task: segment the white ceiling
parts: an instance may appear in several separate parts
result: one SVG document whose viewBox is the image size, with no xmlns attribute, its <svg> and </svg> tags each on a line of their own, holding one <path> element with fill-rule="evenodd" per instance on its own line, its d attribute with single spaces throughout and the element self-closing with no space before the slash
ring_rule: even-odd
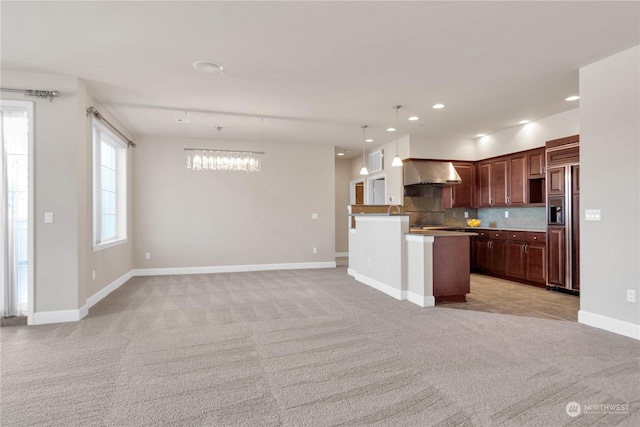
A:
<svg viewBox="0 0 640 427">
<path fill-rule="evenodd" d="M 396 139 L 384 130 L 395 123 L 393 105 L 400 104 L 398 133 L 472 138 L 478 133 L 490 133 L 515 125 L 522 118 L 533 120 L 578 107 L 563 99 L 578 92 L 578 68 L 640 43 L 640 11 L 638 2 L 585 1 L 549 2 L 264 2 L 155 2 L 1 2 L 1 68 L 76 76 L 86 80 L 90 91 L 135 134 L 184 137 L 185 126 L 174 121 L 189 109 L 188 137 L 215 138 L 215 126 L 222 126 L 225 141 L 256 141 L 260 139 L 260 118 L 264 116 L 264 141 L 329 144 L 356 154 L 362 147 L 360 124 L 368 124 L 367 136 L 375 139 L 370 148 Z M 223 74 L 204 74 L 191 68 L 195 60 L 210 60 L 224 65 Z M 411 113 L 421 117 L 416 123 L 405 120 Z M 431 109 L 438 101 L 447 105 L 443 110 Z"/>
</svg>

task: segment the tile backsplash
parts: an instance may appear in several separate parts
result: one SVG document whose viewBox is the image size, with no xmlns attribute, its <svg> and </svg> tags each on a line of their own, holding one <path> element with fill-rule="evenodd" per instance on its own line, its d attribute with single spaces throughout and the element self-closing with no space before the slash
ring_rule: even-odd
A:
<svg viewBox="0 0 640 427">
<path fill-rule="evenodd" d="M 529 207 L 513 208 L 510 207 L 506 208 L 463 208 L 445 209 L 445 225 L 453 227 L 463 227 L 468 226 L 466 220 L 476 218 L 482 220 L 482 227 L 529 230 L 542 231 L 546 230 L 546 209 L 543 207 Z M 509 217 L 505 219 L 505 211 L 508 212 Z M 469 215 L 465 219 L 465 212 Z"/>
<path fill-rule="evenodd" d="M 478 218 L 482 220 L 482 227 L 509 228 L 542 231 L 546 230 L 546 207 L 525 207 L 519 208 L 505 207 L 503 208 L 478 208 Z M 508 212 L 508 219 L 505 215 L 505 212 Z"/>
</svg>

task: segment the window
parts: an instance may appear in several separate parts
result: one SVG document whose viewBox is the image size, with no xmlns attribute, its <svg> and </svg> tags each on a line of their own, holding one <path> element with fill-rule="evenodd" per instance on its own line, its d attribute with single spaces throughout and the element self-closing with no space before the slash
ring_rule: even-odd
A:
<svg viewBox="0 0 640 427">
<path fill-rule="evenodd" d="M 127 148 L 127 143 L 94 118 L 93 123 L 93 149 L 94 163 L 93 167 L 94 219 L 94 251 L 103 249 L 127 242 L 127 210 L 126 206 L 127 198 L 126 190 Z"/>
</svg>

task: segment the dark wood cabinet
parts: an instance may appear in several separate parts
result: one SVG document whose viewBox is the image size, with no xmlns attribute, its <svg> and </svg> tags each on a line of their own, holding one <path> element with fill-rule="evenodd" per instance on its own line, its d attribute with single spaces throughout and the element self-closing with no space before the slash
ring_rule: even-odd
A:
<svg viewBox="0 0 640 427">
<path fill-rule="evenodd" d="M 547 183 L 548 187 L 547 192 L 548 196 L 560 196 L 565 194 L 565 167 L 554 167 L 552 168 L 548 168 Z"/>
<path fill-rule="evenodd" d="M 493 161 L 492 168 L 493 166 L 493 185 L 492 206 L 503 206 L 508 204 L 508 180 L 509 176 L 508 167 L 508 158 L 501 158 Z"/>
<path fill-rule="evenodd" d="M 495 158 L 480 162 L 477 167 L 477 181 L 478 207 L 511 206 L 523 206 L 528 204 L 527 193 L 528 184 L 527 157 L 525 152 L 512 155 Z"/>
<path fill-rule="evenodd" d="M 530 179 L 545 178 L 545 148 L 530 150 L 527 154 L 527 172 Z"/>
<path fill-rule="evenodd" d="M 526 192 L 527 186 L 527 159 L 526 154 L 523 153 L 519 154 L 513 155 L 508 158 L 508 178 L 507 182 L 508 186 L 507 200 L 507 204 L 511 206 L 523 205 L 527 204 L 527 196 Z"/>
<path fill-rule="evenodd" d="M 547 232 L 548 262 L 548 276 L 547 280 L 550 285 L 565 287 L 565 261 L 566 257 L 565 252 L 566 247 L 565 242 L 565 228 L 549 226 Z"/>
<path fill-rule="evenodd" d="M 479 231 L 477 241 L 476 252 L 478 271 L 502 275 L 506 273 L 506 243 L 504 239 L 504 235 L 500 232 Z"/>
<path fill-rule="evenodd" d="M 493 175 L 492 171 L 493 167 L 491 162 L 482 162 L 478 164 L 477 169 L 478 207 L 492 207 L 492 197 Z"/>
<path fill-rule="evenodd" d="M 543 243 L 528 243 L 525 248 L 526 256 L 525 278 L 530 281 L 546 285 L 546 245 Z"/>
<path fill-rule="evenodd" d="M 507 276 L 524 279 L 526 276 L 526 253 L 525 251 L 526 243 L 522 241 L 513 241 L 509 240 L 506 245 L 507 251 Z"/>
<path fill-rule="evenodd" d="M 461 178 L 461 183 L 453 185 L 443 186 L 443 208 L 475 207 L 475 195 L 476 191 L 475 178 L 475 165 L 471 162 L 451 162 Z"/>
<path fill-rule="evenodd" d="M 545 286 L 547 273 L 546 233 L 539 232 L 488 230 L 478 230 L 479 235 L 476 240 L 475 250 L 476 268 L 478 272 L 537 286 Z"/>
</svg>

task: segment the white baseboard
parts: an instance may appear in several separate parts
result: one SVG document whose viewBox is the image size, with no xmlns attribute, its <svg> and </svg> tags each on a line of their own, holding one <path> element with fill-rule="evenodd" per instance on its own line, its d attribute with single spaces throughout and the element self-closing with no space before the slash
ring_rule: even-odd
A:
<svg viewBox="0 0 640 427">
<path fill-rule="evenodd" d="M 110 284 L 94 294 L 88 298 L 85 305 L 88 313 L 88 309 L 93 306 L 109 294 L 121 286 L 133 277 L 133 270 L 130 271 L 114 281 Z"/>
<path fill-rule="evenodd" d="M 382 292 L 398 300 L 402 300 L 406 299 L 406 295 L 404 291 L 363 275 L 358 273 L 352 269 L 348 269 L 348 274 L 354 277 L 354 279 L 373 288 Z"/>
<path fill-rule="evenodd" d="M 332 262 L 318 262 L 296 263 L 270 264 L 246 265 L 216 266 L 194 267 L 162 268 L 137 269 L 133 270 L 133 276 L 177 275 L 198 274 L 226 273 L 235 272 L 267 271 L 278 270 L 305 269 L 336 268 L 336 261 Z"/>
<path fill-rule="evenodd" d="M 37 325 L 78 321 L 85 317 L 88 313 L 89 309 L 109 294 L 121 286 L 133 277 L 133 269 L 108 285 L 87 299 L 86 303 L 78 309 L 72 310 L 62 310 L 43 312 L 35 312 L 33 318 L 33 324 Z"/>
<path fill-rule="evenodd" d="M 39 325 L 57 323 L 62 323 L 66 322 L 79 321 L 83 316 L 81 314 L 82 309 L 77 309 L 73 310 L 61 310 L 42 312 L 35 312 L 33 318 L 33 325 Z"/>
<path fill-rule="evenodd" d="M 601 329 L 621 335 L 638 340 L 640 340 L 640 325 L 593 313 L 587 312 L 583 310 L 579 310 L 578 315 L 578 322 L 583 324 Z"/>
<path fill-rule="evenodd" d="M 435 296 L 422 296 L 412 292 L 408 291 L 406 292 L 407 300 L 422 307 L 435 307 Z"/>
<path fill-rule="evenodd" d="M 347 252 L 336 252 L 335 255 L 336 259 L 338 257 L 348 257 L 349 253 Z"/>
</svg>

